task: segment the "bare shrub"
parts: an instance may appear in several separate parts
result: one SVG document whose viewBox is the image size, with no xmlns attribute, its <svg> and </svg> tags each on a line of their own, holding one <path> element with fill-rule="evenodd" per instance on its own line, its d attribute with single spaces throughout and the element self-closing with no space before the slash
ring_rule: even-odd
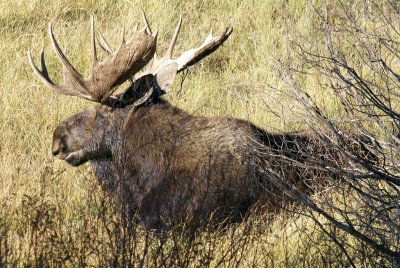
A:
<svg viewBox="0 0 400 268">
<path fill-rule="evenodd" d="M 309 25 L 312 31 L 307 35 L 294 36 L 291 43 L 292 53 L 286 62 L 280 61 L 276 63 L 279 73 L 288 89 L 303 107 L 306 115 L 311 119 L 306 121 L 320 141 L 342 160 L 337 163 L 337 157 L 315 155 L 314 167 L 329 171 L 333 178 L 338 178 L 339 182 L 333 186 L 336 191 L 323 191 L 313 198 L 288 190 L 295 199 L 303 203 L 310 209 L 308 213 L 318 225 L 346 255 L 351 265 L 356 266 L 352 260 L 356 254 L 364 254 L 362 258 L 370 259 L 377 263 L 381 260 L 396 263 L 400 263 L 399 172 L 399 131 L 400 77 L 399 73 L 400 55 L 400 34 L 399 7 L 397 1 L 366 1 L 341 1 L 316 7 Z M 335 98 L 340 102 L 333 112 L 323 106 L 320 100 L 306 93 L 307 85 L 301 82 L 305 76 L 314 80 L 328 98 Z M 354 246 L 350 238 L 338 235 L 338 231 L 346 233 L 363 245 L 357 251 L 351 250 Z M 353 146 L 366 148 L 372 158 L 357 153 Z M 350 131 L 356 135 L 347 135 Z M 289 64 L 294 61 L 299 64 Z"/>
</svg>

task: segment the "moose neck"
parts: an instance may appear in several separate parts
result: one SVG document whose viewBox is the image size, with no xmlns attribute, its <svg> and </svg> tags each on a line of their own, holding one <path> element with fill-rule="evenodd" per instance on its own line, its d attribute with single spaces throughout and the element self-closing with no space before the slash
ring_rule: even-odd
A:
<svg viewBox="0 0 400 268">
<path fill-rule="evenodd" d="M 184 127 L 183 122 L 187 122 L 192 116 L 176 107 L 161 99 L 158 102 L 142 105 L 138 107 L 114 108 L 101 108 L 100 112 L 107 118 L 106 128 L 104 132 L 103 143 L 110 156 L 106 158 L 97 159 L 92 161 L 97 177 L 110 177 L 119 176 L 128 170 L 135 169 L 136 159 L 135 154 L 138 150 L 142 150 L 144 146 L 155 146 L 155 141 L 160 141 L 160 146 L 164 146 L 160 139 L 161 135 L 168 139 L 172 132 L 180 133 Z M 115 170 L 115 167 L 124 167 L 125 170 Z"/>
<path fill-rule="evenodd" d="M 107 157 L 104 157 L 90 160 L 92 167 L 101 186 L 106 192 L 113 193 L 115 189 L 118 178 L 115 161 L 118 161 L 118 154 L 122 145 L 122 133 L 123 131 L 125 118 L 129 115 L 131 108 L 117 108 L 117 109 L 101 106 L 97 110 L 107 121 L 104 126 L 103 140 L 101 145 L 107 153 Z"/>
<path fill-rule="evenodd" d="M 121 146 L 122 135 L 126 119 L 130 114 L 134 108 L 118 108 L 111 111 L 107 111 L 108 115 L 107 117 L 109 121 L 105 130 L 104 135 L 104 140 L 106 148 L 111 154 L 113 158 L 116 151 L 118 151 Z"/>
</svg>

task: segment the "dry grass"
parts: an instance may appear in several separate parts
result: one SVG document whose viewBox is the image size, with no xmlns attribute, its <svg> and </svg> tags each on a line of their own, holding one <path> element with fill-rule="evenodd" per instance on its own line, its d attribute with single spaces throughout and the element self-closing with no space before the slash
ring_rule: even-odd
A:
<svg viewBox="0 0 400 268">
<path fill-rule="evenodd" d="M 278 59 L 285 60 L 289 52 L 288 39 L 300 33 L 306 34 L 310 28 L 313 1 L 251 1 L 165 1 L 143 2 L 100 0 L 87 0 L 76 3 L 67 0 L 45 1 L 5 1 L 0 2 L 0 49 L 2 53 L 0 64 L 2 72 L 0 80 L 0 206 L 0 263 L 8 262 L 21 265 L 66 264 L 72 266 L 85 265 L 112 265 L 133 262 L 137 265 L 194 266 L 233 266 L 237 264 L 244 266 L 296 266 L 341 265 L 346 259 L 308 217 L 289 213 L 279 215 L 273 222 L 266 215 L 220 232 L 203 232 L 193 241 L 178 236 L 162 239 L 137 228 L 133 230 L 121 224 L 112 201 L 100 191 L 89 167 L 72 168 L 52 158 L 50 148 L 52 131 L 61 120 L 92 105 L 79 99 L 59 95 L 45 88 L 35 76 L 28 65 L 27 50 L 31 50 L 36 57 L 43 45 L 51 76 L 61 81 L 61 69 L 47 37 L 47 23 L 53 22 L 56 36 L 72 62 L 82 74 L 88 72 L 90 52 L 89 45 L 89 16 L 94 14 L 97 26 L 116 47 L 123 25 L 127 28 L 140 19 L 139 6 L 144 6 L 152 26 L 160 31 L 159 50 L 163 50 L 172 34 L 178 15 L 182 13 L 184 24 L 176 51 L 198 44 L 211 28 L 218 31 L 227 26 L 233 26 L 234 33 L 228 42 L 214 55 L 191 69 L 186 77 L 179 77 L 169 100 L 181 108 L 194 114 L 211 115 L 228 115 L 247 119 L 270 131 L 304 129 L 303 116 L 296 116 L 297 106 L 284 90 L 272 64 Z M 336 101 L 323 98 L 327 92 L 319 92 L 317 82 L 312 78 L 304 79 L 304 85 L 311 89 L 310 94 L 319 98 L 328 112 L 337 109 Z M 133 256 L 123 260 L 124 250 L 130 249 Z M 179 83 L 184 78 L 182 89 Z M 360 258 L 360 265 L 366 264 Z"/>
</svg>

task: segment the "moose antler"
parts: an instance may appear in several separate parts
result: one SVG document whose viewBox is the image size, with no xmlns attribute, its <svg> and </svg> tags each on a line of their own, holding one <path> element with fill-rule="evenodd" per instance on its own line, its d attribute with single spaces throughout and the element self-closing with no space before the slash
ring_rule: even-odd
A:
<svg viewBox="0 0 400 268">
<path fill-rule="evenodd" d="M 44 58 L 44 51 L 41 52 L 41 70 L 39 70 L 32 58 L 30 51 L 28 51 L 28 55 L 29 61 L 34 71 L 47 86 L 63 94 L 77 96 L 84 98 L 88 100 L 102 103 L 106 101 L 116 89 L 116 87 L 124 82 L 130 77 L 142 69 L 153 57 L 156 47 L 157 33 L 153 34 L 149 34 L 149 27 L 146 21 L 144 29 L 134 32 L 132 38 L 127 42 L 123 36 L 120 46 L 116 52 L 111 54 L 102 62 L 98 62 L 95 42 L 96 42 L 93 17 L 91 17 L 91 30 L 92 58 L 91 75 L 87 78 L 83 78 L 71 64 L 61 50 L 54 36 L 51 23 L 49 26 L 49 34 L 54 48 L 63 65 L 63 71 L 64 83 L 60 85 L 56 85 L 49 77 Z"/>
<path fill-rule="evenodd" d="M 132 85 L 128 88 L 126 92 L 119 97 L 119 100 L 125 104 L 129 104 L 135 101 L 134 105 L 138 105 L 144 102 L 152 96 L 154 80 L 157 82 L 157 87 L 163 90 L 157 94 L 162 94 L 168 92 L 171 88 L 173 82 L 177 73 L 198 62 L 216 50 L 225 42 L 232 32 L 232 28 L 227 28 L 220 34 L 213 37 L 211 32 L 200 46 L 186 51 L 173 60 L 172 55 L 182 23 L 182 18 L 180 17 L 168 48 L 163 57 L 159 58 L 156 51 L 154 54 L 153 60 L 148 64 L 145 70 L 130 78 Z M 113 52 L 103 35 L 99 33 L 100 39 L 99 45 L 107 54 L 112 54 Z M 147 85 L 145 95 L 138 100 L 134 99 L 142 94 L 136 91 L 142 91 L 143 87 L 143 83 Z M 146 25 L 148 24 L 145 14 L 142 9 L 142 15 Z M 150 27 L 147 27 L 150 35 L 151 33 Z"/>
<path fill-rule="evenodd" d="M 83 78 L 71 64 L 61 50 L 54 36 L 51 24 L 49 24 L 49 35 L 54 48 L 63 65 L 64 84 L 56 85 L 50 78 L 45 64 L 44 51 L 41 52 L 41 70 L 36 65 L 29 50 L 28 55 L 29 61 L 34 71 L 47 86 L 63 94 L 81 97 L 91 101 L 99 102 L 108 105 L 124 106 L 133 102 L 138 105 L 146 101 L 153 93 L 154 84 L 165 93 L 169 91 L 177 73 L 196 63 L 217 49 L 231 34 L 233 28 L 227 28 L 221 34 L 214 37 L 210 34 L 200 47 L 188 50 L 175 59 L 172 58 L 172 54 L 182 22 L 180 18 L 169 46 L 164 56 L 159 59 L 156 54 L 157 31 L 153 34 L 143 10 L 142 11 L 145 27 L 139 31 L 135 30 L 131 39 L 126 43 L 123 30 L 121 45 L 114 53 L 100 31 L 99 33 L 100 40 L 99 45 L 108 55 L 103 62 L 98 62 L 96 46 L 96 40 L 93 17 L 91 17 L 91 32 L 92 60 L 91 73 L 88 78 Z M 117 99 L 111 97 L 117 87 L 130 78 L 132 84 L 125 93 Z M 135 92 L 137 90 L 145 91 L 145 95 Z M 142 97 L 139 100 L 132 98 L 133 95 Z M 137 73 L 147 65 L 143 72 Z"/>
<path fill-rule="evenodd" d="M 160 69 L 173 62 L 177 64 L 177 73 L 196 63 L 216 50 L 219 46 L 223 44 L 225 40 L 229 37 L 232 31 L 232 28 L 227 28 L 220 34 L 214 37 L 212 35 L 212 30 L 205 40 L 202 45 L 197 48 L 190 49 L 181 54 L 178 58 L 174 59 L 172 57 L 173 50 L 175 46 L 180 30 L 182 23 L 182 17 L 180 17 L 173 36 L 170 43 L 168 48 L 164 56 L 160 58 L 157 57 L 157 53 L 155 53 L 153 60 L 150 66 L 149 65 L 145 73 L 157 74 Z"/>
</svg>

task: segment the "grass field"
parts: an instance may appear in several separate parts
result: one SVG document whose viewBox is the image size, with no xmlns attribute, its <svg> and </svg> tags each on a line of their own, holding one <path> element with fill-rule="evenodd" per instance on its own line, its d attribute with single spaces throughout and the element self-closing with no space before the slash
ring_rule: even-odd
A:
<svg viewBox="0 0 400 268">
<path fill-rule="evenodd" d="M 139 6 L 143 6 L 153 29 L 159 29 L 158 51 L 164 51 L 173 32 L 178 16 L 182 15 L 184 22 L 176 49 L 177 53 L 201 43 L 212 27 L 215 33 L 230 25 L 235 30 L 229 40 L 214 54 L 177 78 L 174 89 L 166 98 L 184 110 L 196 115 L 227 115 L 247 119 L 269 131 L 290 131 L 307 128 L 302 111 L 284 87 L 275 67 L 277 60 L 286 61 L 291 53 L 289 42 L 292 37 L 311 34 L 313 9 L 320 1 L 287 0 L 177 1 L 178 0 L 145 2 L 101 0 L 86 0 L 77 2 L 65 0 L 46 0 L 18 1 L 5 0 L 0 3 L 0 67 L 1 71 L 0 82 L 0 219 L 0 263 L 24 266 L 61 265 L 77 266 L 122 265 L 130 262 L 138 266 L 236 266 L 288 266 L 292 267 L 329 265 L 336 266 L 348 265 L 344 255 L 308 217 L 288 212 L 278 215 L 272 220 L 266 215 L 232 227 L 227 231 L 215 232 L 204 231 L 192 242 L 178 235 L 161 239 L 139 228 L 132 231 L 121 225 L 112 200 L 101 192 L 88 164 L 75 169 L 62 162 L 53 159 L 50 149 L 53 130 L 61 120 L 94 105 L 78 98 L 60 95 L 44 87 L 28 65 L 27 54 L 29 48 L 37 60 L 43 46 L 51 76 L 61 83 L 61 66 L 52 48 L 47 32 L 48 23 L 52 22 L 57 39 L 74 66 L 86 76 L 90 67 L 89 24 L 90 15 L 94 15 L 97 26 L 116 48 L 123 26 L 127 29 L 141 19 Z M 334 116 L 339 104 L 325 91 L 321 91 L 317 79 L 305 76 L 302 84 L 330 115 Z M 358 252 L 361 245 L 349 236 L 350 252 L 359 266 L 371 265 L 370 260 Z M 286 63 L 296 65 L 297 61 Z M 133 255 L 127 256 L 127 250 Z"/>
</svg>

